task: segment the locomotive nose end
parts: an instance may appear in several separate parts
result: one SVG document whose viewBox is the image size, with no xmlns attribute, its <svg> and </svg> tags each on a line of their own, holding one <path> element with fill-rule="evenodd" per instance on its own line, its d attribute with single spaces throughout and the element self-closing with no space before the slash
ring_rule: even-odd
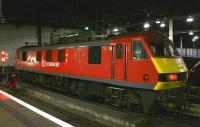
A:
<svg viewBox="0 0 200 127">
<path fill-rule="evenodd" d="M 153 58 L 155 57 L 151 58 L 152 61 L 158 73 L 175 73 L 188 72 L 188 71 L 187 67 L 186 67 L 184 62 L 182 58 L 178 57 L 179 58 Z"/>
<path fill-rule="evenodd" d="M 152 58 L 153 63 L 157 71 L 158 75 L 158 81 L 154 88 L 154 90 L 159 90 L 172 89 L 182 87 L 186 86 L 185 85 L 185 83 L 187 79 L 187 73 L 188 71 L 183 60 L 179 57 L 180 58 Z"/>
<path fill-rule="evenodd" d="M 164 90 L 177 88 L 186 86 L 185 83 L 185 81 L 172 81 L 170 82 L 158 82 L 154 88 L 154 90 Z"/>
</svg>

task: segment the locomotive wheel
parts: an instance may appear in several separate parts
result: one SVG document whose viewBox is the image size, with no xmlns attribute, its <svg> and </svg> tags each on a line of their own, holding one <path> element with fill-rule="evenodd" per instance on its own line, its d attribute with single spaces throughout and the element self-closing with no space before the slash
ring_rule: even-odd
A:
<svg viewBox="0 0 200 127">
<path fill-rule="evenodd" d="M 82 98 L 83 97 L 87 96 L 87 85 L 84 84 L 86 83 L 79 81 L 81 82 L 77 82 L 78 87 L 77 91 L 77 95 Z"/>
<path fill-rule="evenodd" d="M 78 86 L 77 82 L 73 81 L 70 83 L 70 91 L 72 94 L 77 95 L 78 87 Z"/>
<path fill-rule="evenodd" d="M 63 90 L 66 94 L 67 93 L 70 91 L 70 87 L 68 79 L 67 81 L 66 79 L 63 83 Z"/>
<path fill-rule="evenodd" d="M 124 96 L 125 96 L 125 108 L 126 106 L 128 110 L 131 111 L 138 111 L 142 109 L 142 101 L 140 96 L 136 93 L 129 91 L 127 92 L 126 92 Z"/>
</svg>

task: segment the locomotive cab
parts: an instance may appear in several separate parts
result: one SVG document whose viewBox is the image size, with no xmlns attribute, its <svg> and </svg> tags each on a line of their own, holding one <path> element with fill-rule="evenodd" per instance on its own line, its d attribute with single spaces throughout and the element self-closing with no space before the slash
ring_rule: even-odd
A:
<svg viewBox="0 0 200 127">
<path fill-rule="evenodd" d="M 185 65 L 183 60 L 174 46 L 172 42 L 171 42 L 165 37 L 160 34 L 154 33 L 152 34 L 142 34 L 142 36 L 130 36 L 129 39 L 120 37 L 113 40 L 115 50 L 113 66 L 114 68 L 112 74 L 112 78 L 116 80 L 121 80 L 129 82 L 132 82 L 131 86 L 135 88 L 139 88 L 153 90 L 164 90 L 176 88 L 183 87 L 185 82 L 187 78 L 187 69 Z"/>
<path fill-rule="evenodd" d="M 185 65 L 183 60 L 174 46 L 173 43 L 172 43 L 168 41 L 158 42 L 160 41 L 149 41 L 149 47 L 151 51 L 152 57 L 151 59 L 157 71 L 158 75 L 158 82 L 154 88 L 154 90 L 160 90 L 167 89 L 176 88 L 184 86 L 184 82 L 186 81 L 187 77 L 187 69 Z"/>
<path fill-rule="evenodd" d="M 148 111 L 153 104 L 153 100 L 157 100 L 161 103 L 169 104 L 173 101 L 167 101 L 171 99 L 169 99 L 168 93 L 173 96 L 174 94 L 173 92 L 180 88 L 182 88 L 185 86 L 185 82 L 187 78 L 187 73 L 188 71 L 185 65 L 183 60 L 174 46 L 172 42 L 165 37 L 160 34 L 156 33 L 145 33 L 137 35 L 123 36 L 113 39 L 114 51 L 113 60 L 112 78 L 116 81 L 121 80 L 121 84 L 130 88 L 132 88 L 135 90 L 131 94 L 138 96 L 143 100 L 152 100 L 150 101 L 142 101 L 144 111 Z M 131 103 L 139 103 L 134 101 Z"/>
</svg>

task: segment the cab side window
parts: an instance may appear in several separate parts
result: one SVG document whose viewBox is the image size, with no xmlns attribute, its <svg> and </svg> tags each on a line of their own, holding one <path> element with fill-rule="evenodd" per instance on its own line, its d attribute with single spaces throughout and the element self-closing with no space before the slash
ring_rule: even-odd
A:
<svg viewBox="0 0 200 127">
<path fill-rule="evenodd" d="M 140 41 L 134 41 L 132 44 L 132 55 L 134 59 L 144 59 L 148 58 L 147 54 L 143 46 Z"/>
<path fill-rule="evenodd" d="M 116 58 L 118 59 L 122 59 L 122 57 L 123 53 L 122 55 L 123 45 L 121 44 L 117 44 L 116 47 Z"/>
<path fill-rule="evenodd" d="M 26 51 L 22 51 L 22 61 L 26 61 L 27 60 L 27 56 Z"/>
</svg>

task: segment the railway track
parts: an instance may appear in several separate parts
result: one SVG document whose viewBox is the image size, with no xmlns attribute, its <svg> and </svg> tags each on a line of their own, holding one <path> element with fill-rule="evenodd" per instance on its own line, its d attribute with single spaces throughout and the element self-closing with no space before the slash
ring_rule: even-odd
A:
<svg viewBox="0 0 200 127">
<path fill-rule="evenodd" d="M 108 108 L 119 111 L 124 112 L 130 115 L 130 117 L 133 116 L 137 115 L 147 120 L 147 125 L 146 123 L 145 127 L 198 127 L 200 124 L 200 105 L 194 104 L 193 104 L 190 111 L 188 112 L 174 111 L 170 110 L 166 111 L 163 111 L 159 113 L 147 114 L 138 113 L 126 111 L 112 106 L 108 106 Z M 66 113 L 61 109 L 55 108 L 54 106 L 56 113 L 53 112 L 54 115 L 55 113 L 59 117 L 64 120 L 67 119 L 63 114 L 69 114 L 71 113 Z M 37 99 L 36 98 L 36 102 L 39 102 L 44 108 L 45 110 L 48 106 L 49 109 L 49 104 L 46 108 L 47 103 Z M 29 97 L 25 96 L 25 100 L 29 101 L 34 99 L 31 98 L 33 97 Z M 93 102 L 89 101 L 91 100 L 85 100 L 89 103 L 92 103 L 98 105 L 99 105 L 99 103 Z M 81 118 L 77 118 L 72 115 L 72 119 L 79 120 Z M 95 124 L 89 125 L 91 127 L 99 125 L 95 123 Z M 28 87 L 20 86 L 25 88 L 26 89 L 31 89 L 31 87 Z M 74 126 L 80 126 L 82 127 L 83 124 L 77 124 L 76 122 L 77 125 Z M 19 94 L 18 96 L 22 96 L 20 97 L 24 98 L 23 94 L 21 95 Z M 106 126 L 100 124 L 99 127 L 104 126 Z M 79 99 L 76 97 L 71 97 L 77 99 Z M 87 122 L 85 123 L 89 123 L 91 124 L 91 122 Z M 84 121 L 83 123 L 85 122 L 85 120 L 82 121 Z M 88 126 L 88 125 L 85 126 L 89 127 Z M 34 102 L 29 102 L 32 103 Z M 55 90 L 54 92 L 56 92 Z M 19 91 L 18 93 L 20 93 Z M 22 93 L 24 92 L 20 92 Z M 103 105 L 102 103 L 101 105 Z M 74 120 L 70 120 L 72 121 Z"/>
<path fill-rule="evenodd" d="M 187 111 L 183 112 L 179 111 L 175 111 L 171 110 L 171 112 L 176 113 L 182 115 L 188 115 L 188 116 L 200 118 L 200 105 L 196 104 L 192 104 L 192 105 L 189 111 L 185 112 Z"/>
<path fill-rule="evenodd" d="M 200 104 L 200 87 L 197 86 L 200 86 L 200 85 L 190 85 L 189 88 L 188 87 L 190 94 L 189 92 L 191 100 L 191 101 L 196 104 Z"/>
<path fill-rule="evenodd" d="M 148 117 L 148 120 L 151 121 L 151 125 L 154 127 L 198 127 L 200 125 L 199 121 L 199 117 L 195 117 L 187 114 L 188 115 L 181 113 L 171 113 L 167 112 L 169 113 L 164 113 L 161 115 L 152 115 Z"/>
<path fill-rule="evenodd" d="M 171 125 L 181 127 L 198 127 L 200 124 L 200 105 L 192 104 L 192 105 L 189 111 L 185 112 L 187 111 L 177 111 L 169 110 L 164 113 L 163 116 L 161 114 L 159 117 L 166 120 L 163 121 L 166 122 L 170 121 Z"/>
</svg>

